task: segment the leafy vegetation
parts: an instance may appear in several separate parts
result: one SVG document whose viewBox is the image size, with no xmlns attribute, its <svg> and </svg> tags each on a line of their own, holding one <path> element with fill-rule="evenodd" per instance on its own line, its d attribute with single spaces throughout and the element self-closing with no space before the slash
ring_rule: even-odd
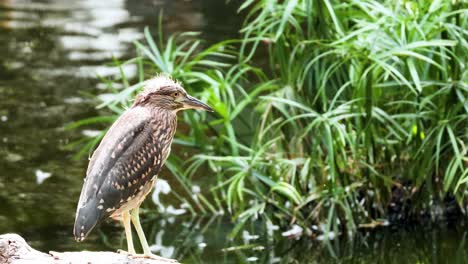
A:
<svg viewBox="0 0 468 264">
<path fill-rule="evenodd" d="M 206 48 L 195 33 L 174 34 L 164 41 L 160 28 L 157 41 L 146 29 L 144 42 L 135 42 L 138 57 L 116 65 L 137 64 L 139 78 L 133 86 L 123 72 L 118 79 L 104 80 L 116 96 L 100 105 L 119 113 L 129 106 L 134 95 L 143 86 L 143 81 L 159 72 L 167 73 L 182 82 L 187 90 L 206 101 L 216 110 L 215 114 L 183 112 L 183 124 L 174 143 L 190 147 L 193 157 L 183 163 L 184 150 L 172 154 L 168 167 L 182 185 L 182 191 L 175 195 L 193 212 L 218 213 L 228 210 L 240 227 L 250 219 L 261 218 L 284 225 L 296 223 L 309 231 L 312 224 L 321 223 L 325 232 L 345 230 L 352 232 L 360 226 L 388 216 L 389 206 L 396 199 L 394 193 L 399 190 L 411 201 L 411 212 L 428 212 L 430 204 L 454 196 L 461 209 L 467 203 L 468 163 L 466 147 L 468 120 L 466 55 L 468 51 L 467 36 L 467 12 L 461 1 L 335 1 L 331 0 L 251 1 L 243 3 L 238 11 L 247 13 L 240 40 L 227 40 Z M 194 192 L 191 186 L 205 176 L 203 192 Z M 123 89 L 114 89 L 116 80 L 124 85 Z M 78 126 L 100 119 L 83 120 Z M 95 144 L 96 139 L 86 146 Z"/>
</svg>

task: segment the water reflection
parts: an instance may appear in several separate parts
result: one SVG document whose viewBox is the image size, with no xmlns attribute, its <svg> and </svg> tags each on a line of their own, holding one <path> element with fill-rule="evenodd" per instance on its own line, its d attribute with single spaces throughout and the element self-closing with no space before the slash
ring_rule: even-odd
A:
<svg viewBox="0 0 468 264">
<path fill-rule="evenodd" d="M 203 6 L 217 1 L 136 1 L 114 0 L 110 1 L 52 0 L 40 1 L 18 0 L 0 0 L 0 233 L 17 232 L 34 241 L 35 245 L 45 250 L 80 247 L 108 248 L 96 231 L 89 244 L 80 245 L 74 242 L 71 233 L 75 209 L 87 162 L 85 158 L 78 161 L 72 160 L 73 152 L 65 148 L 68 143 L 93 132 L 88 129 L 68 131 L 62 129 L 67 123 L 98 114 L 93 101 L 85 94 L 97 94 L 103 88 L 96 76 L 113 76 L 119 72 L 115 67 L 106 66 L 113 56 L 123 60 L 136 56 L 132 42 L 142 37 L 143 28 L 148 25 L 156 25 L 160 9 L 165 8 L 164 32 L 200 30 L 211 39 L 217 38 L 216 32 L 205 31 L 205 27 L 213 29 L 224 20 L 206 26 L 205 19 L 211 15 L 203 13 Z M 236 16 L 235 5 L 217 12 L 224 14 L 224 18 Z M 231 23 L 225 34 L 232 34 L 238 29 L 238 23 Z M 133 65 L 123 67 L 130 76 L 136 72 Z M 120 234 L 121 230 L 110 225 L 111 231 Z"/>
<path fill-rule="evenodd" d="M 468 233 L 464 224 L 451 224 L 443 227 L 429 225 L 410 228 L 400 227 L 393 229 L 386 228 L 372 233 L 362 232 L 352 240 L 342 239 L 323 242 L 307 237 L 285 239 L 281 234 L 280 230 L 269 231 L 266 223 L 254 222 L 247 225 L 243 235 L 230 239 L 233 226 L 228 219 L 219 217 L 186 219 L 180 217 L 167 219 L 151 218 L 147 214 L 145 226 L 155 243 L 152 247 L 154 252 L 166 257 L 176 258 L 188 263 L 335 263 L 464 263 L 468 254 L 468 246 L 466 242 Z"/>
</svg>

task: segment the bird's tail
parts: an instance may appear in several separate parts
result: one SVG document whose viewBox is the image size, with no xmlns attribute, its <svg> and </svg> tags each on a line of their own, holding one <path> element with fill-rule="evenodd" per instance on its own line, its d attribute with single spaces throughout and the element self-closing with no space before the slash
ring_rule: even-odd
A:
<svg viewBox="0 0 468 264">
<path fill-rule="evenodd" d="M 75 239 L 79 242 L 83 241 L 100 220 L 102 215 L 102 210 L 99 209 L 97 201 L 95 199 L 91 199 L 86 203 L 82 206 L 78 206 L 74 227 L 74 235 Z"/>
</svg>

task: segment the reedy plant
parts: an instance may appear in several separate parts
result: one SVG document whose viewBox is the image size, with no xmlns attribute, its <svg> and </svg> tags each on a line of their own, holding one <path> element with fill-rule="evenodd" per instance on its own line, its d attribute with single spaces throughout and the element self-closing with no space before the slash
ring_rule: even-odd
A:
<svg viewBox="0 0 468 264">
<path fill-rule="evenodd" d="M 125 88 L 111 101 L 101 105 L 112 109 L 125 107 L 148 73 L 163 72 L 170 74 L 212 105 L 218 114 L 209 116 L 185 112 L 183 119 L 191 129 L 178 135 L 176 143 L 193 146 L 202 154 L 195 155 L 184 167 L 169 163 L 169 167 L 189 193 L 194 175 L 211 170 L 217 175 L 208 181 L 211 199 L 206 197 L 206 192 L 190 202 L 180 194 L 181 201 L 197 205 L 200 211 L 222 212 L 225 207 L 241 225 L 251 218 L 263 217 L 285 225 L 294 221 L 308 229 L 312 223 L 324 223 L 324 231 L 355 230 L 359 225 L 387 216 L 388 205 L 394 198 L 391 190 L 406 185 L 412 188 L 411 197 L 415 198 L 414 210 L 453 194 L 462 208 L 466 201 L 468 178 L 466 147 L 468 121 L 466 56 L 467 52 L 467 11 L 459 1 L 353 1 L 309 0 L 279 1 L 263 0 L 259 1 L 245 1 L 239 10 L 248 12 L 240 40 L 228 40 L 203 49 L 193 33 L 172 36 L 164 43 L 161 36 L 157 44 L 145 29 L 146 44 L 135 43 L 140 56 L 129 62 L 138 64 L 139 83 L 131 87 L 122 75 Z M 268 57 L 268 64 L 257 63 L 265 52 Z"/>
<path fill-rule="evenodd" d="M 465 200 L 467 175 L 465 146 L 467 127 L 465 55 L 467 51 L 464 27 L 467 21 L 461 5 L 442 2 L 404 2 L 394 5 L 370 1 L 331 2 L 327 1 L 261 1 L 250 7 L 250 18 L 243 29 L 245 36 L 241 49 L 240 60 L 250 60 L 262 43 L 267 43 L 271 71 L 278 88 L 268 95 L 260 98 L 261 126 L 248 151 L 250 159 L 247 164 L 231 163 L 225 167 L 239 166 L 238 172 L 229 181 L 227 200 L 230 207 L 239 207 L 249 195 L 256 201 L 265 201 L 258 209 L 263 210 L 266 204 L 272 205 L 300 222 L 305 219 L 317 221 L 328 219 L 327 229 L 337 229 L 335 217 L 345 220 L 350 231 L 356 228 L 355 222 L 371 221 L 370 217 L 384 217 L 391 198 L 391 187 L 408 180 L 414 191 L 424 188 L 420 193 L 429 195 L 421 203 L 427 203 L 436 196 L 439 200 L 448 193 L 456 195 L 461 206 Z M 286 209 L 277 202 L 282 200 L 271 194 L 277 191 L 292 203 L 300 205 Z M 441 167 L 440 159 L 450 160 Z M 267 188 L 258 188 L 258 182 L 262 182 Z M 255 3 L 249 0 L 242 8 Z M 452 110 L 442 113 L 449 105 Z M 259 211 L 249 210 L 255 216 Z M 368 195 L 361 190 L 371 190 Z"/>
</svg>

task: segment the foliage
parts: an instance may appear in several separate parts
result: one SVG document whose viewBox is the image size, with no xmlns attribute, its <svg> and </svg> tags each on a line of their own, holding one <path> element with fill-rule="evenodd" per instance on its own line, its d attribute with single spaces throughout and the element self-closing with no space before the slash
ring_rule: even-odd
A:
<svg viewBox="0 0 468 264">
<path fill-rule="evenodd" d="M 215 109 L 216 114 L 185 112 L 182 119 L 191 129 L 179 133 L 175 143 L 193 147 L 197 154 L 183 164 L 181 155 L 172 157 L 169 167 L 190 195 L 177 195 L 185 203 L 198 205 L 192 211 L 223 212 L 225 207 L 241 225 L 251 218 L 263 217 L 284 225 L 295 222 L 307 229 L 314 223 L 325 223 L 325 231 L 354 230 L 360 225 L 387 216 L 394 189 L 410 186 L 408 196 L 416 201 L 412 210 L 425 208 L 434 200 L 439 201 L 454 195 L 461 206 L 466 201 L 468 178 L 466 147 L 468 120 L 466 55 L 468 51 L 467 38 L 467 11 L 459 1 L 336 1 L 330 0 L 256 1 L 248 0 L 241 5 L 240 11 L 248 13 L 242 31 L 242 39 L 224 41 L 204 49 L 194 32 L 170 36 L 164 43 L 160 29 L 158 44 L 153 39 L 149 30 L 145 30 L 145 43 L 135 42 L 139 57 L 124 63 L 136 63 L 139 69 L 138 83 L 131 86 L 123 73 L 120 80 L 126 88 L 117 91 L 114 99 L 99 106 L 117 110 L 126 107 L 136 91 L 142 87 L 143 80 L 157 72 L 166 72 L 182 82 L 188 90 L 207 101 Z M 196 195 L 189 188 L 200 174 L 215 174 L 204 181 L 211 187 Z M 106 80 L 110 87 L 115 80 Z"/>
</svg>

